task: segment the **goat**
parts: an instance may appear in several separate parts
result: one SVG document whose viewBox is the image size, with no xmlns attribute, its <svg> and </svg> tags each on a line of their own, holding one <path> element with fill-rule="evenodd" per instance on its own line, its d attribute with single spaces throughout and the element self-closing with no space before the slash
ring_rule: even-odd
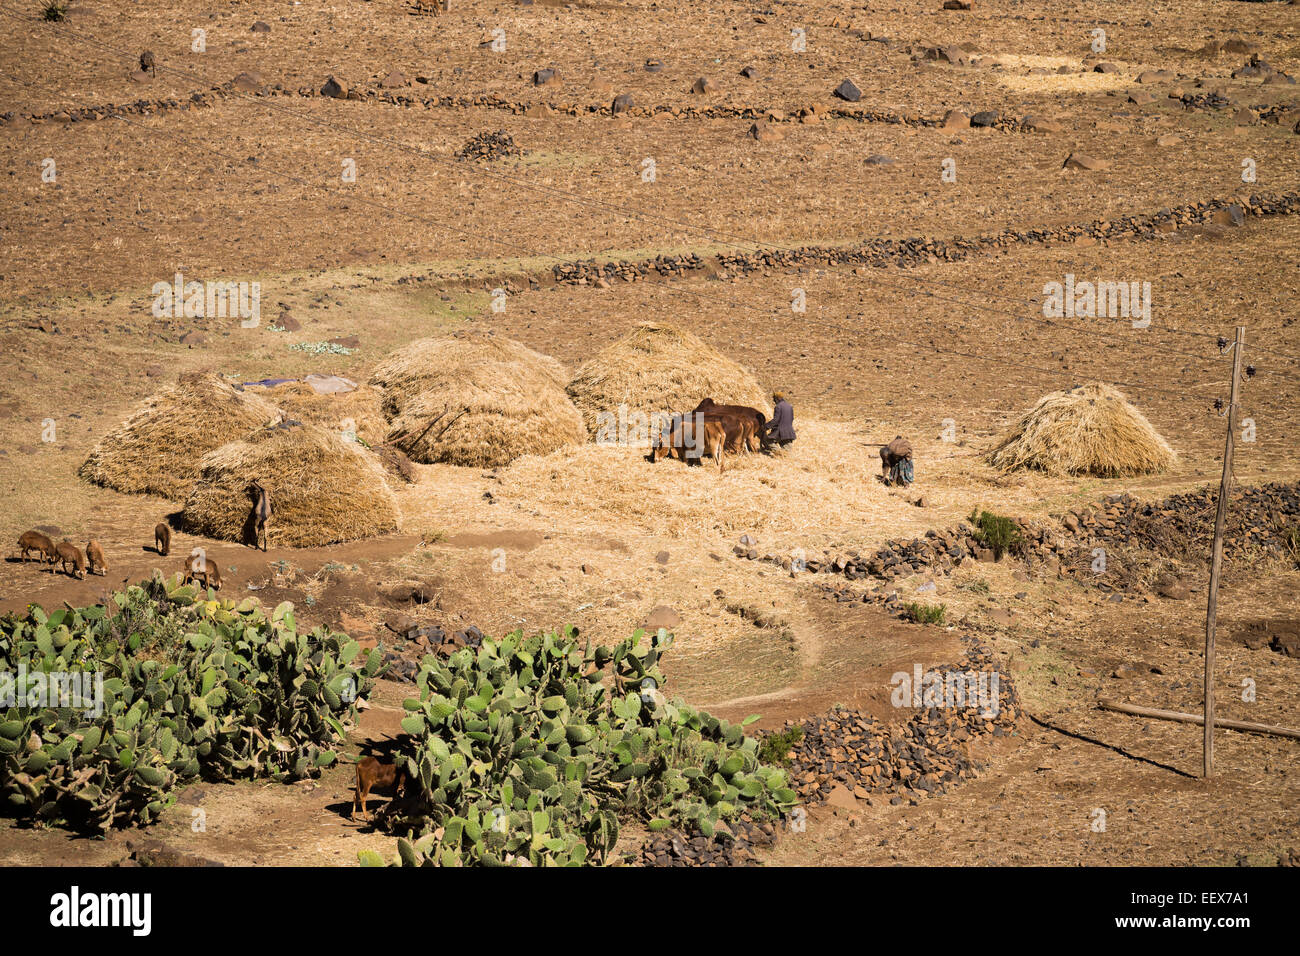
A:
<svg viewBox="0 0 1300 956">
<path fill-rule="evenodd" d="M 67 574 L 69 564 L 73 566 L 72 576 L 79 579 L 84 578 L 86 565 L 85 558 L 81 551 L 73 544 L 66 539 L 55 546 L 58 561 L 62 563 L 62 570 Z"/>
<path fill-rule="evenodd" d="M 200 548 L 195 548 L 183 563 L 183 576 L 182 583 L 189 583 L 200 580 L 203 587 L 219 591 L 222 585 L 221 577 L 218 565 L 207 557 L 204 551 Z"/>
<path fill-rule="evenodd" d="M 56 549 L 54 544 L 48 536 L 36 530 L 30 530 L 23 533 L 18 540 L 22 560 L 26 561 L 29 553 L 33 551 L 38 552 L 38 558 L 43 564 L 47 559 L 52 563 L 57 561 Z"/>
<path fill-rule="evenodd" d="M 171 534 L 169 526 L 165 523 L 158 523 L 154 529 L 155 543 L 155 548 L 161 556 L 167 556 L 170 550 Z"/>
<path fill-rule="evenodd" d="M 265 553 L 269 543 L 269 535 L 267 524 L 273 512 L 266 489 L 259 482 L 255 481 L 249 485 L 247 490 L 252 501 L 252 507 L 249 519 L 254 541 L 254 547 L 260 546 Z"/>
<path fill-rule="evenodd" d="M 400 767 L 396 762 L 385 764 L 373 756 L 360 759 L 356 765 L 357 780 L 351 817 L 355 822 L 358 806 L 367 822 L 371 819 L 366 807 L 366 802 L 372 788 L 394 786 L 393 795 L 394 799 L 405 792 L 408 780 L 407 772 L 404 766 Z"/>
<path fill-rule="evenodd" d="M 85 551 L 90 573 L 105 576 L 108 568 L 102 548 L 98 542 L 93 539 L 87 542 Z"/>
</svg>

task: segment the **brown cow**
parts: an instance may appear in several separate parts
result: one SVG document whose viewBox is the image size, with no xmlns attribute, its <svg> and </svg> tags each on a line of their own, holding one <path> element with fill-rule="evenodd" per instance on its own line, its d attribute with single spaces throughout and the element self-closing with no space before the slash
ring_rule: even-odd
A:
<svg viewBox="0 0 1300 956">
<path fill-rule="evenodd" d="M 702 413 L 709 417 L 735 417 L 748 422 L 753 422 L 752 437 L 747 436 L 739 448 L 731 448 L 735 451 L 759 451 L 765 442 L 767 427 L 767 417 L 758 409 L 747 406 L 724 404 L 718 404 L 709 396 L 700 401 L 693 412 Z M 729 430 L 729 447 L 732 444 Z"/>
<path fill-rule="evenodd" d="M 86 549 L 86 556 L 90 573 L 105 576 L 108 568 L 103 552 L 102 548 L 98 542 L 93 539 L 87 542 Z"/>
<path fill-rule="evenodd" d="M 165 523 L 158 523 L 155 528 L 155 547 L 158 553 L 163 556 L 168 556 L 170 547 L 171 534 L 169 526 Z"/>
<path fill-rule="evenodd" d="M 724 450 L 727 443 L 727 433 L 722 421 L 701 416 L 690 416 L 675 421 L 669 431 L 659 437 L 650 454 L 649 460 L 658 461 L 667 455 L 684 461 L 700 463 L 704 457 L 713 457 L 718 464 L 720 473 L 724 471 Z"/>
<path fill-rule="evenodd" d="M 58 561 L 62 563 L 62 571 L 67 574 L 69 564 L 73 566 L 72 576 L 79 579 L 84 578 L 86 565 L 84 555 L 75 545 L 66 539 L 55 546 Z"/>
<path fill-rule="evenodd" d="M 26 561 L 29 553 L 33 551 L 37 552 L 39 561 L 43 563 L 47 560 L 51 563 L 58 561 L 55 546 L 49 537 L 35 529 L 23 533 L 18 540 L 22 560 Z"/>
</svg>

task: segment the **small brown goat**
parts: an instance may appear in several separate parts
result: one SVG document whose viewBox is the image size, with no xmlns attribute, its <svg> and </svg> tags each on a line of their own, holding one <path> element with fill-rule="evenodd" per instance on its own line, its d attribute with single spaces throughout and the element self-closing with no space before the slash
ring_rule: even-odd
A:
<svg viewBox="0 0 1300 956">
<path fill-rule="evenodd" d="M 30 530 L 23 533 L 18 540 L 22 558 L 26 562 L 29 552 L 37 551 L 39 561 L 43 562 L 47 560 L 52 563 L 57 560 L 56 549 L 54 544 L 48 536 L 36 530 Z"/>
<path fill-rule="evenodd" d="M 150 51 L 145 51 L 141 53 L 139 61 L 141 72 L 149 73 L 156 76 L 156 62 L 154 54 Z"/>
<path fill-rule="evenodd" d="M 351 817 L 355 822 L 358 806 L 367 822 L 371 818 L 366 808 L 366 802 L 372 788 L 383 787 L 393 787 L 393 797 L 404 794 L 407 783 L 407 774 L 404 767 L 399 768 L 396 763 L 381 763 L 376 757 L 365 757 L 357 762 L 357 780 Z"/>
<path fill-rule="evenodd" d="M 183 583 L 201 582 L 202 587 L 220 591 L 222 584 L 221 577 L 218 565 L 207 556 L 201 549 L 197 548 L 183 561 Z"/>
<path fill-rule="evenodd" d="M 102 548 L 98 542 L 92 539 L 86 545 L 86 555 L 89 573 L 105 576 L 108 568 Z"/>
<path fill-rule="evenodd" d="M 76 578 L 80 579 L 85 577 L 86 563 L 85 557 L 77 547 L 66 539 L 55 546 L 58 561 L 61 562 L 63 572 L 68 574 L 68 567 L 70 563 L 73 568 L 71 575 Z"/>
<path fill-rule="evenodd" d="M 155 548 L 160 555 L 168 556 L 170 548 L 171 534 L 169 526 L 165 523 L 160 523 L 156 525 L 154 532 L 155 540 Z"/>
</svg>

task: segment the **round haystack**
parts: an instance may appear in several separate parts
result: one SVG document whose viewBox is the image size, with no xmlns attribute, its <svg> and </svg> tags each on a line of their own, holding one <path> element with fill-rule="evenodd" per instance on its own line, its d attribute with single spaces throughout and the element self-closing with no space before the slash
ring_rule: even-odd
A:
<svg viewBox="0 0 1300 956">
<path fill-rule="evenodd" d="M 638 324 L 628 336 L 603 350 L 580 367 L 566 389 L 582 414 L 587 430 L 594 436 L 604 421 L 620 419 L 622 406 L 628 415 L 640 413 L 652 421 L 658 416 L 692 409 L 706 396 L 722 404 L 748 405 L 770 414 L 770 397 L 751 372 L 708 345 L 692 333 L 667 325 L 650 322 Z"/>
<path fill-rule="evenodd" d="M 202 457 L 198 478 L 186 499 L 180 525 L 189 532 L 223 540 L 247 543 L 252 541 L 250 482 L 257 481 L 267 490 L 273 512 L 269 525 L 271 545 L 281 547 L 311 547 L 371 537 L 397 530 L 400 523 L 397 505 L 378 461 L 359 445 L 317 425 L 280 425 L 259 429 Z"/>
<path fill-rule="evenodd" d="M 1117 390 L 1101 382 L 1090 382 L 1045 396 L 1013 425 L 988 454 L 989 462 L 1001 470 L 1034 469 L 1061 476 L 1124 477 L 1161 472 L 1175 462 L 1175 453 L 1144 416 Z"/>
<path fill-rule="evenodd" d="M 489 333 L 462 332 L 449 336 L 417 341 L 391 355 L 378 366 L 370 380 L 384 389 L 384 409 L 391 425 L 386 439 L 416 462 L 486 467 L 502 466 L 525 454 L 543 455 L 584 439 L 580 415 L 564 391 L 565 372 L 557 361 L 515 342 Z"/>
<path fill-rule="evenodd" d="M 189 373 L 148 398 L 134 414 L 100 440 L 78 471 L 82 479 L 123 492 L 159 495 L 176 500 L 182 499 L 197 477 L 200 457 L 276 418 L 278 409 L 260 397 L 236 389 L 212 373 Z"/>
<path fill-rule="evenodd" d="M 269 387 L 250 386 L 249 391 L 262 397 L 282 411 L 285 418 L 318 425 L 328 430 L 344 434 L 352 434 L 369 446 L 376 447 L 384 443 L 388 425 L 382 411 L 383 394 L 377 388 L 363 384 L 350 391 L 327 393 L 318 392 L 308 381 L 291 381 Z"/>
</svg>

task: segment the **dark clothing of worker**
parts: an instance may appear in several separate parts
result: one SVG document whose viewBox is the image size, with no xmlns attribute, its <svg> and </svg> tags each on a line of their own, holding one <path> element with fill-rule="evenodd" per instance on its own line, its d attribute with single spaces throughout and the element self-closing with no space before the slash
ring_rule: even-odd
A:
<svg viewBox="0 0 1300 956">
<path fill-rule="evenodd" d="M 909 442 L 901 436 L 897 436 L 894 440 L 881 447 L 880 453 L 882 461 L 882 474 L 887 484 L 906 486 L 912 482 L 914 477 L 913 466 L 913 449 Z"/>
<path fill-rule="evenodd" d="M 771 420 L 768 425 L 767 434 L 769 441 L 783 447 L 794 441 L 796 436 L 793 426 L 793 409 L 789 402 L 783 399 L 776 403 Z"/>
</svg>

